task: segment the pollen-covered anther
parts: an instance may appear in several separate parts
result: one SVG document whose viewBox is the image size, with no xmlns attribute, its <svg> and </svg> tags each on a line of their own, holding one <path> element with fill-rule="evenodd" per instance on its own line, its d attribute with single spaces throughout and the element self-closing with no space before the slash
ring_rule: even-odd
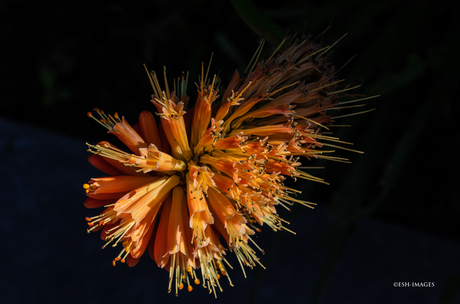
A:
<svg viewBox="0 0 460 304">
<path fill-rule="evenodd" d="M 127 256 L 130 254 L 130 249 L 129 251 L 130 246 L 122 250 L 121 251 L 117 257 L 112 261 L 112 265 L 115 266 L 116 266 L 116 262 L 119 261 L 122 263 L 125 263 L 126 261 Z"/>
<path fill-rule="evenodd" d="M 117 113 L 116 112 L 113 116 L 109 114 L 110 115 L 105 114 L 104 111 L 97 108 L 92 109 L 99 114 L 97 115 L 101 118 L 97 119 L 91 112 L 87 112 L 87 117 L 91 118 L 110 131 L 112 131 L 114 126 L 119 122 L 121 122 Z"/>
<path fill-rule="evenodd" d="M 122 263 L 125 263 L 127 258 L 131 252 L 131 250 L 134 246 L 132 241 L 129 241 L 124 243 L 124 247 L 120 252 L 117 257 L 113 259 L 112 264 L 114 266 L 116 266 L 116 262 L 119 261 Z M 103 249 L 105 247 L 104 245 Z"/>
<path fill-rule="evenodd" d="M 85 221 L 86 220 L 89 227 L 92 227 L 86 230 L 89 233 L 99 227 L 104 226 L 108 223 L 114 221 L 116 218 L 116 212 L 110 207 L 104 211 L 104 212 L 99 215 L 92 217 L 85 217 Z"/>
<path fill-rule="evenodd" d="M 90 193 L 88 192 L 93 191 L 97 189 L 98 188 L 97 184 L 91 183 L 92 184 L 85 183 L 84 185 L 83 183 L 83 188 L 84 188 L 86 193 Z"/>
</svg>

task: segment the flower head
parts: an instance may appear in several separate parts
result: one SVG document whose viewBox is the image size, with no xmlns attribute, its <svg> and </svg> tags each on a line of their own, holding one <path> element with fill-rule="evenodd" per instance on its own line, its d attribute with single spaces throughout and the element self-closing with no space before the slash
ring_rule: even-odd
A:
<svg viewBox="0 0 460 304">
<path fill-rule="evenodd" d="M 158 119 L 150 112 L 144 111 L 139 116 L 139 123 L 131 126 L 124 117 L 108 115 L 96 108 L 100 120 L 88 114 L 115 135 L 130 151 L 105 142 L 88 146 L 91 153 L 89 160 L 94 166 L 110 176 L 92 179 L 83 186 L 88 197 L 84 205 L 89 208 L 106 207 L 101 214 L 87 218 L 88 232 L 100 230 L 105 246 L 121 244 L 121 251 L 113 261 L 114 266 L 118 260 L 134 267 L 146 250 L 159 266 L 169 271 L 169 292 L 174 288 L 176 294 L 186 283 L 190 292 L 193 288 L 191 282 L 202 285 L 216 294 L 216 289 L 222 290 L 220 278 L 225 275 L 232 286 L 227 269 L 229 264 L 225 258 L 228 251 L 234 253 L 242 269 L 262 265 L 256 251 L 263 252 L 253 240 L 253 235 L 266 226 L 275 231 L 288 230 L 286 223 L 278 214 L 277 206 L 287 208 L 295 202 L 313 208 L 314 204 L 295 197 L 300 191 L 284 185 L 287 178 L 325 182 L 300 168 L 301 162 L 317 158 L 346 161 L 342 158 L 330 156 L 323 146 L 338 147 L 330 142 L 340 142 L 338 138 L 328 136 L 321 133 L 333 122 L 328 110 L 336 108 L 339 96 L 351 88 L 339 89 L 334 68 L 328 64 L 323 56 L 329 49 L 309 42 L 305 37 L 290 44 L 283 43 L 268 60 L 255 64 L 250 72 L 242 78 L 236 71 L 227 89 L 221 90 L 218 76 L 210 78 L 203 70 L 197 86 L 197 99 L 191 107 L 186 91 L 188 75 L 175 82 L 172 91 L 165 79 L 164 87 L 154 72 L 148 74 L 154 92 L 151 101 L 156 108 Z"/>
</svg>

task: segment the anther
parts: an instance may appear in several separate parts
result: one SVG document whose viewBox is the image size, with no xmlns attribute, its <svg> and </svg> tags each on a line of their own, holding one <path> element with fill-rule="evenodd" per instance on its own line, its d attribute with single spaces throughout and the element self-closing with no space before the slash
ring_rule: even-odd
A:
<svg viewBox="0 0 460 304">
<path fill-rule="evenodd" d="M 112 262 L 112 265 L 115 266 L 116 266 L 116 262 L 120 260 L 121 258 L 120 257 L 116 257 Z"/>
</svg>

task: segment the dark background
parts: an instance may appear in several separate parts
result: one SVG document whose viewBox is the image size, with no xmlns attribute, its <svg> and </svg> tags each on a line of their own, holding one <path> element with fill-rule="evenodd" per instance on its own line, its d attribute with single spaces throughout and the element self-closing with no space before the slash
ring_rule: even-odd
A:
<svg viewBox="0 0 460 304">
<path fill-rule="evenodd" d="M 190 70 L 189 95 L 194 96 L 194 85 L 201 66 L 214 53 L 212 72 L 219 73 L 226 85 L 234 70 L 243 71 L 263 36 L 267 41 L 266 55 L 285 33 L 307 32 L 315 36 L 332 26 L 318 41 L 328 45 L 348 33 L 335 47 L 330 59 L 339 67 L 357 54 L 338 74 L 352 84 L 363 84 L 356 93 L 382 96 L 367 102 L 365 109 L 377 108 L 373 112 L 340 120 L 353 127 L 340 129 L 337 134 L 342 140 L 354 142 L 363 155 L 339 151 L 340 155 L 351 159 L 352 164 L 314 162 L 326 168 L 317 172 L 332 185 L 300 183 L 295 186 L 304 190 L 304 198 L 319 204 L 315 212 L 296 207 L 291 214 L 280 211 L 298 234 L 262 232 L 257 242 L 267 253 L 261 258 L 268 270 L 248 271 L 248 278 L 243 280 L 239 268 L 229 272 L 236 287 L 226 286 L 216 302 L 268 303 L 286 299 L 299 303 L 410 303 L 452 303 L 459 300 L 460 274 L 458 259 L 460 252 L 459 222 L 460 216 L 457 164 L 459 139 L 457 121 L 459 85 L 459 5 L 445 1 L 332 1 L 313 1 L 287 0 L 271 4 L 261 1 L 154 1 L 138 3 L 99 1 L 63 2 L 21 0 L 0 2 L 0 106 L 2 169 L 1 202 L 2 206 L 0 287 L 2 303 L 119 303 L 123 302 L 162 303 L 177 300 L 166 292 L 168 275 L 145 256 L 135 269 L 122 265 L 112 268 L 111 261 L 119 250 L 100 250 L 102 242 L 96 234 L 86 235 L 84 217 L 96 213 L 83 207 L 84 193 L 80 185 L 100 174 L 86 162 L 85 143 L 110 138 L 103 129 L 86 117 L 86 112 L 95 107 L 125 115 L 128 121 L 135 121 L 140 110 L 154 110 L 149 100 L 151 89 L 142 64 L 160 73 L 165 65 L 170 79 Z M 195 302 L 214 299 L 199 286 L 191 293 L 181 292 L 178 301 Z M 393 288 L 393 281 L 410 282 L 435 282 L 434 288 Z"/>
</svg>

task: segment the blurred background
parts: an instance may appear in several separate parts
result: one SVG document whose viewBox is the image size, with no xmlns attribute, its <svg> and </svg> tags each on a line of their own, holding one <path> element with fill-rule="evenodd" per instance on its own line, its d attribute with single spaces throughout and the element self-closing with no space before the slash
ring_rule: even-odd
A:
<svg viewBox="0 0 460 304">
<path fill-rule="evenodd" d="M 2 216 L 0 234 L 3 243 L 0 252 L 0 303 L 46 303 L 197 302 L 214 298 L 199 286 L 192 293 L 182 292 L 178 298 L 166 292 L 168 274 L 146 256 L 134 269 L 125 265 L 111 266 L 111 261 L 119 250 L 100 249 L 103 243 L 97 234 L 87 235 L 84 217 L 98 213 L 83 207 L 85 196 L 81 185 L 100 174 L 86 162 L 87 155 L 85 143 L 111 139 L 100 126 L 86 117 L 86 112 L 96 107 L 123 115 L 130 121 L 136 121 L 140 110 L 154 110 L 149 100 L 152 91 L 142 64 L 159 72 L 166 66 L 170 80 L 185 71 L 190 71 L 189 94 L 193 97 L 201 64 L 214 55 L 211 71 L 220 75 L 226 85 L 235 70 L 243 72 L 262 38 L 267 41 L 263 58 L 267 56 L 286 33 L 306 32 L 316 37 L 329 28 L 317 41 L 329 46 L 347 33 L 346 37 L 338 42 L 329 58 L 339 68 L 350 60 L 338 75 L 351 84 L 362 84 L 354 93 L 382 96 L 366 102 L 370 113 L 341 119 L 340 124 L 352 125 L 337 131 L 336 135 L 365 154 L 337 151 L 353 163 L 314 162 L 314 166 L 325 166 L 316 173 L 331 184 L 297 183 L 305 199 L 319 203 L 314 211 L 297 206 L 291 213 L 279 211 L 298 235 L 263 230 L 257 241 L 266 253 L 261 260 L 267 268 L 248 271 L 246 280 L 238 268 L 230 272 L 235 287 L 224 286 L 215 303 L 274 303 L 284 300 L 306 303 L 460 303 L 460 224 L 460 196 L 458 190 L 458 137 L 459 55 L 459 5 L 454 2 L 421 0 L 397 1 L 288 0 L 270 3 L 260 0 L 218 0 L 176 1 L 156 0 L 142 3 L 103 1 L 56 2 L 52 1 L 11 0 L 0 2 L 0 150 L 2 158 L 0 197 Z M 434 282 L 434 288 L 396 288 L 393 282 Z"/>
</svg>

